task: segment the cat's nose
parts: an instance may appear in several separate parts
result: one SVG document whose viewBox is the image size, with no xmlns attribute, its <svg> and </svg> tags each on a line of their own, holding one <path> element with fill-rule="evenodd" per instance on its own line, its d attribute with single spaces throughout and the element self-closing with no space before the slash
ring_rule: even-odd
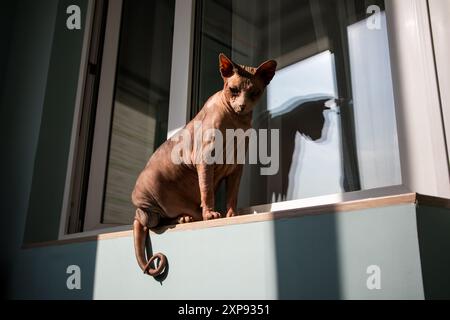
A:
<svg viewBox="0 0 450 320">
<path fill-rule="evenodd" d="M 246 105 L 244 104 L 240 104 L 239 107 L 241 110 L 241 112 L 244 108 L 245 110 Z"/>
</svg>

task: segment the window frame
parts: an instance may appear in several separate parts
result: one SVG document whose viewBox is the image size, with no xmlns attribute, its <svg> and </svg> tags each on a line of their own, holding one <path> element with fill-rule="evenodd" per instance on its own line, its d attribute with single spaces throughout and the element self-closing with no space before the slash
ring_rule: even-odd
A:
<svg viewBox="0 0 450 320">
<path fill-rule="evenodd" d="M 448 35 L 448 30 L 450 27 L 450 23 L 446 14 L 448 12 L 449 4 L 444 0 L 434 1 L 428 2 L 429 10 L 429 18 L 431 22 L 431 30 L 434 44 L 435 66 L 437 75 L 439 82 L 439 89 L 441 109 L 446 140 L 447 154 L 450 167 L 450 86 L 450 67 L 447 62 L 450 49 L 450 41 Z"/>
<path fill-rule="evenodd" d="M 72 212 L 73 202 L 73 193 L 76 192 L 74 185 L 74 181 L 76 177 L 76 165 L 78 148 L 82 147 L 80 135 L 82 113 L 85 96 L 88 94 L 88 86 L 90 81 L 93 82 L 89 77 L 89 65 L 93 62 L 90 50 L 93 45 L 91 42 L 94 35 L 93 29 L 94 27 L 94 17 L 97 1 L 98 0 L 88 1 L 86 16 L 84 26 L 84 35 L 82 48 L 79 74 L 73 119 L 72 131 L 71 135 L 66 176 L 58 234 L 58 239 L 63 239 L 70 235 L 69 229 L 70 219 L 73 218 Z"/>
<path fill-rule="evenodd" d="M 97 106 L 93 139 L 93 144 L 90 165 L 86 204 L 86 211 L 84 215 L 84 219 L 83 230 L 88 231 L 106 227 L 114 227 L 115 225 L 101 223 L 102 216 L 106 177 L 106 171 L 108 163 L 109 146 L 114 100 L 117 65 L 119 50 L 120 34 L 123 4 L 123 0 L 117 0 L 113 1 L 109 1 L 107 12 L 102 64 L 101 66 L 100 81 L 98 92 Z"/>
<path fill-rule="evenodd" d="M 175 13 L 171 80 L 168 123 L 168 138 L 184 126 L 190 118 L 192 98 L 193 70 L 192 71 L 194 50 L 196 0 L 175 0 Z M 88 58 L 92 23 L 95 1 L 90 2 L 86 19 L 85 35 L 79 79 L 73 128 L 64 196 L 59 235 L 59 239 L 68 239 L 91 235 L 95 235 L 127 230 L 132 227 L 126 225 L 116 226 L 100 224 L 101 220 L 103 204 L 104 182 L 106 178 L 106 160 L 109 143 L 105 143 L 102 149 L 104 153 L 105 163 L 101 165 L 97 164 L 101 170 L 96 170 L 103 173 L 103 178 L 99 178 L 96 183 L 89 181 L 89 188 L 97 188 L 96 192 L 88 193 L 88 200 L 85 214 L 87 222 L 82 232 L 68 234 L 68 225 L 71 197 L 71 183 L 74 177 L 73 172 L 81 109 L 85 81 L 89 62 Z M 353 201 L 374 198 L 380 196 L 399 195 L 412 192 L 412 187 L 404 175 L 403 160 L 410 155 L 401 148 L 400 153 L 402 164 L 403 185 L 386 187 L 370 190 L 365 190 L 354 192 L 268 204 L 254 207 L 241 209 L 241 214 L 246 214 L 270 212 L 278 212 L 339 203 L 349 199 Z M 386 0 L 386 11 L 389 22 L 388 26 L 389 46 L 391 47 L 400 45 L 393 32 L 399 30 L 391 27 L 393 20 L 403 28 L 408 28 L 407 22 L 397 21 L 401 15 L 397 12 L 393 13 L 389 12 L 393 7 L 390 0 Z M 105 50 L 102 67 L 105 73 L 101 77 L 110 77 L 108 82 L 102 86 L 111 88 L 114 84 L 116 68 L 108 68 L 113 61 L 117 61 L 118 49 L 114 50 Z M 395 104 L 398 128 L 401 129 L 404 121 L 404 115 L 398 112 L 400 102 L 397 98 L 399 88 L 394 86 Z M 112 46 L 117 45 L 120 32 L 120 23 L 116 23 L 112 30 L 106 30 L 114 40 L 106 45 Z M 100 96 L 104 105 L 109 101 L 109 109 L 112 108 L 113 89 L 107 94 Z M 94 143 L 94 147 L 103 141 L 109 141 L 109 124 L 103 130 L 108 129 L 108 136 Z M 420 14 L 425 14 L 422 7 L 417 8 L 417 3 L 421 0 L 410 0 L 416 4 L 416 10 L 421 10 Z M 109 1 L 115 3 L 115 10 L 122 4 L 122 0 Z M 402 75 L 396 70 L 392 70 L 399 80 L 403 80 Z M 117 22 L 118 12 L 111 12 Z M 417 29 L 426 28 L 423 24 L 418 23 Z M 115 36 L 111 34 L 113 30 L 117 30 Z M 412 5 L 405 2 L 404 6 Z M 395 11 L 400 11 L 397 6 Z M 98 183 L 103 180 L 103 184 Z"/>
<path fill-rule="evenodd" d="M 105 189 L 106 173 L 114 95 L 114 88 L 116 77 L 123 4 L 123 0 L 108 1 L 106 12 L 106 23 L 102 54 L 96 113 L 89 173 L 85 211 L 82 226 L 78 226 L 84 231 L 73 233 L 80 234 L 109 230 L 121 230 L 127 226 L 101 223 Z M 194 16 L 195 0 L 175 0 L 175 16 L 173 42 L 168 124 L 168 139 L 186 124 L 190 116 L 191 82 L 194 22 Z M 83 100 L 89 93 L 86 84 L 91 60 L 89 56 L 93 32 L 94 14 L 98 0 L 90 2 L 87 11 L 83 48 L 72 133 L 68 167 L 59 232 L 59 238 L 66 238 L 69 234 L 69 222 L 73 213 L 70 209 L 72 205 L 74 188 L 73 181 L 76 175 L 75 169 L 76 153 L 81 143 L 77 133 L 80 132 L 81 116 L 83 109 Z"/>
</svg>

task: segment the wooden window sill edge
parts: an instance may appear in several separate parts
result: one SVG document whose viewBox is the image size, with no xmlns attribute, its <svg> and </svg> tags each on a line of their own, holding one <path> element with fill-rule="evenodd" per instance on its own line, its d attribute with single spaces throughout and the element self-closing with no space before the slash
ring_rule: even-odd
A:
<svg viewBox="0 0 450 320">
<path fill-rule="evenodd" d="M 198 230 L 211 228 L 262 222 L 272 221 L 318 215 L 346 212 L 383 207 L 410 204 L 450 209 L 450 199 L 446 199 L 422 195 L 415 193 L 404 193 L 400 194 L 353 200 L 327 204 L 293 208 L 283 209 L 272 212 L 253 213 L 245 212 L 237 217 L 170 226 L 165 226 L 159 229 L 151 231 L 151 234 L 160 234 L 168 232 L 174 232 Z M 90 232 L 85 232 L 66 236 L 60 240 L 28 244 L 23 244 L 22 249 L 27 249 L 51 246 L 55 246 L 78 243 L 120 238 L 127 237 L 131 237 L 133 232 L 131 226 L 123 226 L 106 230 L 98 230 Z"/>
</svg>

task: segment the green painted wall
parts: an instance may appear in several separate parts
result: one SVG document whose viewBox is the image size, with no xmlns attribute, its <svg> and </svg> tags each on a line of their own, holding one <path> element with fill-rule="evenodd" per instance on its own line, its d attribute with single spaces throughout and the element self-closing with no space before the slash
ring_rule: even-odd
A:
<svg viewBox="0 0 450 320">
<path fill-rule="evenodd" d="M 62 205 L 62 201 L 65 184 L 69 151 L 79 74 L 84 29 L 80 30 L 69 30 L 66 26 L 68 15 L 65 10 L 71 5 L 78 5 L 81 9 L 83 26 L 87 4 L 87 0 L 59 0 L 58 4 L 48 76 L 37 151 L 35 159 L 32 187 L 30 196 L 25 235 L 25 242 L 45 241 L 57 239 Z"/>
<path fill-rule="evenodd" d="M 9 278 L 8 271 L 11 267 L 13 256 L 23 243 L 24 229 L 33 174 L 34 163 L 37 147 L 40 128 L 52 46 L 55 27 L 55 19 L 58 1 L 52 0 L 41 1 L 21 0 L 8 5 L 12 1 L 2 1 L 2 7 L 0 11 L 0 20 L 8 22 L 9 28 L 2 29 L 6 36 L 2 38 L 2 69 L 5 73 L 1 75 L 3 81 L 0 93 L 0 138 L 2 150 L 0 161 L 2 169 L 0 210 L 1 228 L 0 236 L 2 252 L 0 256 L 2 269 L 0 273 L 2 288 L 8 291 Z"/>
<path fill-rule="evenodd" d="M 392 207 L 293 219 L 222 227 L 202 230 L 175 232 L 152 236 L 153 250 L 165 253 L 169 260 L 169 272 L 167 278 L 160 283 L 141 273 L 135 262 L 131 237 L 87 243 L 26 250 L 21 252 L 14 271 L 14 298 L 156 299 L 351 299 L 424 299 L 416 224 L 415 205 Z M 82 291 L 71 291 L 66 288 L 66 267 L 72 264 L 79 265 L 82 271 Z M 381 267 L 381 290 L 369 291 L 366 286 L 367 267 L 375 264 Z"/>
<path fill-rule="evenodd" d="M 69 4 L 78 4 L 84 9 L 88 0 L 61 1 L 55 0 L 38 1 L 26 0 L 3 1 L 0 12 L 2 43 L 0 59 L 0 142 L 3 150 L 0 162 L 2 168 L 0 212 L 0 221 L 2 228 L 0 238 L 2 246 L 0 281 L 3 285 L 1 295 L 11 290 L 9 272 L 13 267 L 14 258 L 25 239 L 32 240 L 56 239 L 62 202 L 61 198 L 64 184 L 70 135 L 80 61 L 81 41 L 84 30 L 68 32 L 65 23 L 66 9 Z"/>
<path fill-rule="evenodd" d="M 445 209 L 433 208 L 425 206 L 418 206 L 417 216 L 418 232 L 419 237 L 425 294 L 426 299 L 450 299 L 450 209 Z"/>
</svg>

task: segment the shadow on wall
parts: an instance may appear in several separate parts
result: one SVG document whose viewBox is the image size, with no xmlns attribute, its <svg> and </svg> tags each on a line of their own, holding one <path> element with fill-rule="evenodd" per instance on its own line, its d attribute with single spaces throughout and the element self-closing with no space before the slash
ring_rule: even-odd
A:
<svg viewBox="0 0 450 320">
<path fill-rule="evenodd" d="M 0 270 L 0 283 L 2 283 L 1 287 L 0 288 L 0 299 L 7 299 L 9 295 L 10 290 L 9 285 L 10 284 L 7 277 L 10 273 L 9 267 L 8 265 L 8 261 L 4 261 L 7 259 L 3 259 L 1 260 L 0 261 L 1 265 Z"/>
<path fill-rule="evenodd" d="M 337 245 L 336 215 L 325 215 L 292 220 L 279 220 L 274 223 L 275 244 L 278 285 L 278 299 L 341 299 Z M 280 158 L 280 170 L 275 179 L 281 181 L 282 195 L 287 197 L 289 182 L 289 175 L 295 150 L 295 137 L 297 132 L 316 143 L 320 143 L 327 140 L 329 124 L 324 114 L 329 108 L 324 105 L 330 98 L 293 103 L 286 113 L 270 118 L 271 128 L 280 129 L 280 138 L 283 143 Z M 273 192 L 280 193 L 279 186 L 268 185 L 270 194 Z"/>
<path fill-rule="evenodd" d="M 338 250 L 336 223 L 334 214 L 325 215 L 288 220 L 279 220 L 274 223 L 275 244 L 278 288 L 278 299 L 306 299 L 335 300 L 342 298 L 340 290 Z"/>
<path fill-rule="evenodd" d="M 68 245 L 64 247 L 59 246 L 55 246 L 22 250 L 20 254 L 16 259 L 14 274 L 14 286 L 11 290 L 9 296 L 14 299 L 37 299 L 92 300 L 94 297 L 94 288 L 95 272 L 97 249 L 97 241 Z M 79 271 L 74 269 L 70 269 L 71 266 L 79 267 Z"/>
<path fill-rule="evenodd" d="M 420 251 L 423 281 L 425 294 L 425 298 L 433 300 L 440 299 L 450 299 L 450 254 L 450 236 L 449 232 L 450 228 L 450 209 L 425 207 L 426 206 L 418 206 L 417 211 L 417 223 Z"/>
<path fill-rule="evenodd" d="M 6 32 L 10 32 L 8 63 L 0 67 L 5 73 L 0 76 L 4 81 L 0 121 L 3 155 L 1 160 L 3 169 L 8 167 L 2 180 L 4 184 L 2 196 L 9 201 L 2 201 L 1 215 L 2 237 L 6 238 L 1 243 L 2 254 L 0 279 L 2 294 L 8 298 L 31 299 L 91 299 L 93 295 L 93 286 L 97 248 L 95 243 L 61 247 L 51 246 L 29 249 L 22 249 L 24 230 L 27 219 L 33 232 L 29 242 L 55 240 L 58 232 L 64 182 L 72 117 L 71 113 L 77 87 L 82 38 L 84 32 L 70 31 L 64 27 L 67 18 L 66 9 L 71 5 L 79 5 L 85 13 L 86 0 L 61 0 L 41 1 L 21 0 L 15 2 L 15 7 L 0 9 L 1 17 L 8 15 L 7 21 L 10 25 Z M 66 283 L 69 276 L 66 272 L 69 265 L 78 265 L 81 269 L 81 290 L 68 290 Z M 49 236 L 44 240 L 40 235 Z M 4 51 L 8 50 L 7 43 Z"/>
</svg>

